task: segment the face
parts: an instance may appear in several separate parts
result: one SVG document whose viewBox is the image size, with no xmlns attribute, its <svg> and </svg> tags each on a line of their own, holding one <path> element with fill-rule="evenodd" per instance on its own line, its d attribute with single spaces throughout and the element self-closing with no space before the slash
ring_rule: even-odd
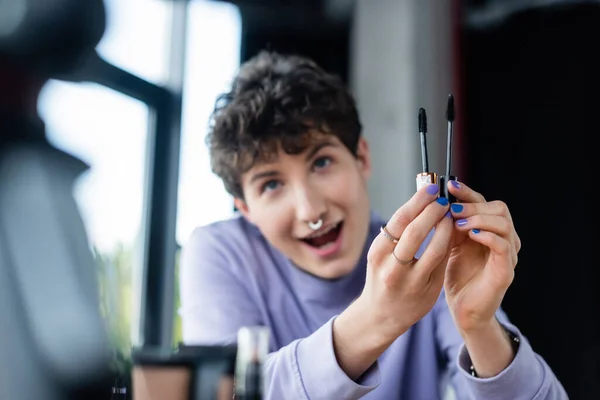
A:
<svg viewBox="0 0 600 400">
<path fill-rule="evenodd" d="M 269 163 L 258 164 L 243 175 L 241 180 L 245 200 L 235 199 L 236 206 L 250 222 L 256 225 L 271 244 L 289 258 L 295 265 L 316 276 L 327 279 L 334 279 L 349 274 L 354 268 L 363 250 L 368 232 L 370 213 L 367 184 L 371 169 L 370 158 L 367 142 L 361 138 L 357 157 L 350 152 L 336 136 L 322 135 L 300 155 L 290 155 L 280 150 L 276 159 Z M 309 222 L 314 222 L 323 219 L 323 225 L 315 231 L 309 227 Z"/>
</svg>

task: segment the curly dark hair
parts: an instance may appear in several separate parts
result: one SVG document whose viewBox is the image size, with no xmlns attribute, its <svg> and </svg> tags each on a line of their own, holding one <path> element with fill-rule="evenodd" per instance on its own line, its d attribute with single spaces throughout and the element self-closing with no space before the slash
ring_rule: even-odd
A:
<svg viewBox="0 0 600 400">
<path fill-rule="evenodd" d="M 315 135 L 334 134 L 355 156 L 362 129 L 354 98 L 339 77 L 326 72 L 310 59 L 296 55 L 284 55 L 274 52 L 262 51 L 242 65 L 228 92 L 223 94 L 217 99 L 212 117 L 210 130 L 206 140 L 210 153 L 212 171 L 223 180 L 226 191 L 238 198 L 244 199 L 240 176 L 258 163 L 272 161 L 280 148 L 288 154 L 299 154 L 312 144 Z"/>
</svg>

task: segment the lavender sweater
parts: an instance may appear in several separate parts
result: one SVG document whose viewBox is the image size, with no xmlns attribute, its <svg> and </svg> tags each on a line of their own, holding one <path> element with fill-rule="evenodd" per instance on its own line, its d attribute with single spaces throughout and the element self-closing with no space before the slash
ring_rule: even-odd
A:
<svg viewBox="0 0 600 400">
<path fill-rule="evenodd" d="M 238 329 L 245 325 L 265 325 L 271 329 L 270 355 L 266 364 L 267 400 L 344 400 L 348 399 L 393 400 L 397 399 L 418 400 L 457 399 L 514 400 L 569 399 L 563 388 L 545 361 L 533 351 L 529 343 L 501 310 L 497 313 L 500 321 L 521 339 L 519 350 L 512 364 L 497 376 L 483 379 L 473 377 L 467 372 L 470 364 L 469 356 L 455 327 L 443 295 L 427 315 L 393 343 L 359 381 L 350 380 L 337 364 L 332 343 L 332 322 L 363 289 L 366 271 L 366 251 L 379 230 L 382 220 L 373 214 L 367 244 L 363 256 L 352 274 L 336 281 L 325 281 L 299 270 L 267 242 L 258 229 L 240 217 L 196 229 L 183 251 L 180 276 L 183 330 L 185 344 L 235 344 Z"/>
</svg>

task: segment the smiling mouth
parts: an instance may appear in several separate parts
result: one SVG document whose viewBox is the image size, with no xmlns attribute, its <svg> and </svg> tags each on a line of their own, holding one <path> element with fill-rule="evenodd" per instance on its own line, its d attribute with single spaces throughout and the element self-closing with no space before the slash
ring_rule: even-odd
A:
<svg viewBox="0 0 600 400">
<path fill-rule="evenodd" d="M 342 221 L 330 226 L 305 238 L 301 239 L 304 242 L 310 246 L 318 249 L 328 245 L 332 243 L 335 243 L 338 238 L 341 231 L 343 225 L 343 221 Z"/>
</svg>

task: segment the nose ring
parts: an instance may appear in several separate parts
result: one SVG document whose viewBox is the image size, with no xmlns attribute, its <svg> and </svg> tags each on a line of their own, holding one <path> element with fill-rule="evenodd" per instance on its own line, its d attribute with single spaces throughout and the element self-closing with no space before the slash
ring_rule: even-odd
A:
<svg viewBox="0 0 600 400">
<path fill-rule="evenodd" d="M 309 221 L 308 224 L 309 228 L 313 230 L 317 230 L 321 228 L 323 224 L 323 220 L 321 219 L 317 220 L 319 221 L 313 222 Z"/>
</svg>

